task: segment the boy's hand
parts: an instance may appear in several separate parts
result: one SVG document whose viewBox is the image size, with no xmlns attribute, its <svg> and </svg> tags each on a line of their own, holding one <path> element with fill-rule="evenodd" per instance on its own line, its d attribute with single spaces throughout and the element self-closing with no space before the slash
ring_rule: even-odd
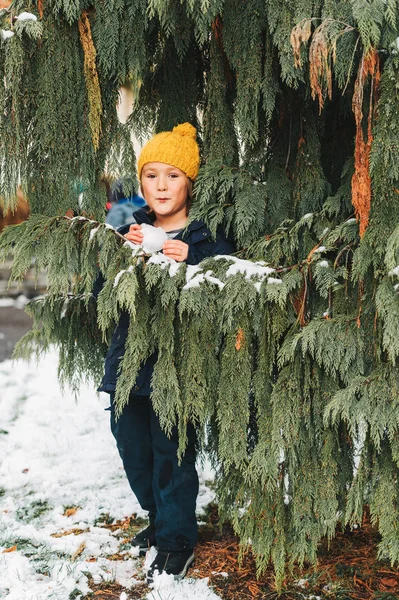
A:
<svg viewBox="0 0 399 600">
<path fill-rule="evenodd" d="M 175 240 L 171 239 L 172 240 L 167 240 L 164 244 L 162 249 L 164 254 L 165 255 L 177 261 L 177 262 L 181 262 L 187 259 L 188 255 L 189 245 L 179 240 Z"/>
<path fill-rule="evenodd" d="M 142 229 L 141 225 L 137 224 L 132 224 L 129 229 L 128 233 L 126 233 L 124 237 L 131 242 L 137 245 L 141 245 L 143 241 L 144 237 L 144 236 L 141 230 Z"/>
</svg>

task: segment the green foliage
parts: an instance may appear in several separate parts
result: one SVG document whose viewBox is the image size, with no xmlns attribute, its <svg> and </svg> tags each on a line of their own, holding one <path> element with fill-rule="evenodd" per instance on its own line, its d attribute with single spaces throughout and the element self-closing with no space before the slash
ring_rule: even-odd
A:
<svg viewBox="0 0 399 600">
<path fill-rule="evenodd" d="M 32 213 L 29 221 L 0 234 L 0 259 L 14 255 L 12 278 L 19 281 L 32 264 L 48 273 L 48 294 L 27 305 L 35 326 L 18 344 L 16 356 L 39 355 L 55 344 L 60 349 L 60 380 L 77 390 L 88 377 L 99 383 L 109 338 L 122 312 L 130 326 L 116 391 L 117 411 L 123 410 L 142 362 L 157 351 L 152 400 L 166 432 L 177 424 L 180 434 L 180 455 L 185 451 L 187 422 L 194 423 L 216 466 L 220 512 L 230 518 L 246 549 L 250 538 L 260 572 L 272 560 L 279 585 L 287 565 L 315 560 L 320 539 L 333 537 L 337 526 L 360 524 L 365 503 L 381 533 L 381 554 L 399 561 L 397 496 L 399 475 L 398 368 L 399 181 L 398 0 L 293 0 L 236 2 L 232 0 L 44 1 L 42 17 L 38 3 L 13 0 L 13 12 L 0 11 L 0 65 L 0 193 L 4 205 L 14 207 L 17 184 L 28 195 Z M 102 223 L 105 194 L 104 177 L 134 176 L 135 157 L 132 134 L 141 142 L 150 132 L 168 129 L 187 119 L 197 125 L 203 158 L 190 219 L 204 219 L 214 235 L 221 226 L 236 240 L 237 256 L 207 259 L 197 268 L 172 264 L 161 255 L 139 256 L 120 235 Z M 356 79 L 368 50 L 379 52 L 381 77 L 374 112 L 370 114 L 371 77 L 363 84 L 363 132 L 371 118 L 372 144 L 370 155 L 371 203 L 369 225 L 361 240 L 351 197 L 352 176 L 359 151 L 352 105 Z M 90 23 L 102 107 L 98 148 L 93 146 L 89 117 L 92 80 L 85 81 L 84 50 L 77 26 L 84 10 Z M 125 125 L 120 123 L 115 109 L 121 84 L 133 91 L 134 108 Z M 40 19 L 19 22 L 11 17 L 29 9 Z M 100 270 L 106 281 L 97 299 L 92 292 Z M 319 86 L 324 108 L 311 99 Z M 294 26 L 299 46 L 294 56 L 291 37 Z"/>
<path fill-rule="evenodd" d="M 353 15 L 357 24 L 365 51 L 367 52 L 372 46 L 377 46 L 380 40 L 381 30 L 384 20 L 384 10 L 388 10 L 388 15 L 392 12 L 392 7 L 386 7 L 386 3 L 385 0 L 351 0 Z"/>
</svg>

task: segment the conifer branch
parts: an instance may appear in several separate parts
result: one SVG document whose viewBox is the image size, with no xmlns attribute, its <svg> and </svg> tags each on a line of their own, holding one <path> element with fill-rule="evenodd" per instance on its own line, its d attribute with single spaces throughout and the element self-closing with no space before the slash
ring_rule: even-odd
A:
<svg viewBox="0 0 399 600">
<path fill-rule="evenodd" d="M 273 562 L 278 589 L 287 566 L 316 560 L 321 538 L 333 538 L 336 528 L 361 521 L 364 504 L 368 505 L 382 535 L 381 548 L 392 561 L 399 560 L 397 487 L 398 467 L 399 253 L 399 114 L 396 0 L 312 3 L 312 13 L 303 1 L 253 0 L 246 2 L 91 2 L 90 25 L 80 2 L 37 2 L 40 24 L 18 23 L 15 11 L 1 12 L 0 95 L 0 196 L 5 208 L 14 206 L 17 184 L 29 198 L 31 218 L 20 226 L 7 228 L 0 236 L 1 257 L 13 256 L 12 280 L 20 281 L 28 269 L 47 272 L 48 294 L 28 304 L 35 325 L 15 350 L 19 356 L 40 355 L 54 343 L 60 351 L 60 379 L 77 387 L 89 377 L 99 382 L 110 337 L 123 310 L 130 324 L 117 390 L 118 411 L 125 404 L 142 361 L 158 350 L 153 401 L 165 430 L 178 426 L 181 457 L 185 449 L 187 421 L 198 426 L 200 444 L 207 440 L 220 474 L 217 478 L 219 509 L 230 519 L 245 548 L 250 538 L 259 573 Z M 169 263 L 162 255 L 138 256 L 124 237 L 103 224 L 105 197 L 103 178 L 132 176 L 136 166 L 132 135 L 141 142 L 154 131 L 167 131 L 184 120 L 197 125 L 204 159 L 196 184 L 191 218 L 205 221 L 213 236 L 222 227 L 236 240 L 236 255 L 206 259 L 196 268 Z M 120 84 L 135 81 L 134 109 L 126 124 L 119 123 L 116 107 Z M 353 214 L 352 197 L 360 201 L 359 224 Z M 106 280 L 100 292 L 94 285 L 100 271 Z M 360 452 L 359 469 L 353 470 L 355 448 Z M 67 209 L 83 217 L 68 218 Z"/>
</svg>

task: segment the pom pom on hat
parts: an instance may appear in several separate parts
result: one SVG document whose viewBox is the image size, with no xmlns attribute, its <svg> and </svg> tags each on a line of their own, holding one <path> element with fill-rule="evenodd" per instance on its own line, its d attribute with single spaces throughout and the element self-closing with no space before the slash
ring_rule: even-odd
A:
<svg viewBox="0 0 399 600">
<path fill-rule="evenodd" d="M 142 170 L 145 164 L 149 162 L 159 162 L 171 165 L 183 171 L 190 179 L 195 180 L 197 176 L 200 162 L 199 149 L 196 139 L 196 130 L 194 126 L 187 122 L 178 125 L 170 132 L 162 132 L 156 135 L 146 143 L 141 152 L 138 162 L 138 175 L 140 180 Z"/>
<path fill-rule="evenodd" d="M 182 136 L 187 136 L 196 139 L 196 129 L 194 126 L 187 122 L 184 123 L 176 126 L 175 126 L 172 131 L 176 133 L 178 133 Z"/>
</svg>

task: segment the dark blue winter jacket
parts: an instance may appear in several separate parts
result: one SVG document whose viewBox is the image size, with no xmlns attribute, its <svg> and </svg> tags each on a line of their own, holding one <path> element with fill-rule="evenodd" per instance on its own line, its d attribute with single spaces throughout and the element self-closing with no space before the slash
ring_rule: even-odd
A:
<svg viewBox="0 0 399 600">
<path fill-rule="evenodd" d="M 190 265 L 195 265 L 201 262 L 204 258 L 221 254 L 230 254 L 235 251 L 232 242 L 227 239 L 223 232 L 219 230 L 215 240 L 212 239 L 210 231 L 202 221 L 194 221 L 183 231 L 173 239 L 185 241 L 189 246 L 188 256 L 185 262 Z M 105 360 L 105 371 L 102 381 L 98 390 L 110 393 L 115 391 L 118 374 L 119 362 L 123 356 L 129 327 L 129 316 L 126 311 L 122 311 Z M 157 359 L 157 353 L 154 353 L 142 364 L 132 391 L 135 395 L 149 396 L 152 390 L 151 381 L 153 369 Z M 148 207 L 135 211 L 134 216 L 138 224 L 146 223 L 152 225 L 153 221 L 148 213 Z M 127 233 L 130 226 L 126 225 L 117 230 L 123 235 Z"/>
</svg>

